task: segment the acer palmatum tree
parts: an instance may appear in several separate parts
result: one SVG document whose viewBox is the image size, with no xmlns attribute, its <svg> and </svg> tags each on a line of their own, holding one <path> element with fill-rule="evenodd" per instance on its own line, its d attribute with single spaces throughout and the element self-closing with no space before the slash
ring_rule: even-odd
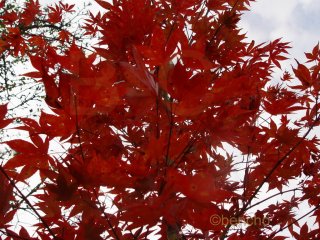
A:
<svg viewBox="0 0 320 240">
<path fill-rule="evenodd" d="M 318 140 L 314 131 L 319 123 L 318 102 L 319 80 L 319 46 L 306 55 L 308 64 L 297 63 L 293 70 L 293 77 L 286 71 L 277 84 L 271 84 L 272 72 L 284 60 L 289 46 L 278 39 L 269 43 L 256 44 L 246 40 L 237 25 L 243 12 L 249 7 L 250 0 L 187 0 L 183 1 L 145 0 L 120 0 L 111 2 L 95 0 L 102 8 L 98 14 L 91 13 L 82 28 L 90 36 L 98 36 L 99 43 L 90 54 L 70 40 L 63 51 L 49 45 L 27 53 L 34 70 L 24 75 L 43 83 L 46 96 L 45 101 L 51 111 L 42 111 L 38 120 L 20 117 L 22 124 L 14 128 L 29 134 L 28 140 L 21 139 L 9 140 L 4 143 L 16 153 L 9 160 L 5 160 L 0 168 L 1 173 L 1 230 L 4 239 L 148 239 L 154 238 L 167 239 L 286 239 L 285 235 L 299 239 L 319 239 L 319 181 Z M 12 219 L 21 212 L 23 204 L 39 220 L 33 224 L 36 228 L 12 230 Z M 39 186 L 26 194 L 18 186 L 39 173 Z M 16 38 L 6 38 L 1 52 L 24 55 L 18 46 L 12 47 Z M 1 128 L 6 127 L 13 119 L 6 119 L 6 104 L 1 109 Z M 52 153 L 48 149 L 58 141 L 64 152 Z M 299 221 L 315 215 L 315 226 Z"/>
<path fill-rule="evenodd" d="M 77 44 L 81 44 L 84 48 L 87 41 L 84 30 L 79 30 L 78 21 L 82 19 L 87 9 L 86 5 L 81 9 L 76 10 L 74 5 L 66 4 L 58 4 L 51 6 L 42 6 L 36 1 L 29 1 L 19 2 L 12 0 L 0 1 L 0 51 L 1 55 L 0 62 L 0 101 L 5 102 L 10 101 L 9 114 L 10 117 L 24 116 L 28 115 L 35 118 L 39 115 L 39 108 L 41 108 L 41 99 L 45 97 L 42 84 L 31 76 L 21 76 L 21 72 L 26 72 L 26 68 L 30 66 L 28 55 L 36 55 L 44 50 L 50 53 L 52 46 L 57 51 L 62 51 L 70 45 L 70 38 L 74 39 Z"/>
<path fill-rule="evenodd" d="M 44 51 L 51 52 L 53 47 L 56 51 L 62 51 L 70 46 L 72 37 L 76 44 L 81 44 L 85 49 L 88 36 L 84 36 L 84 30 L 78 30 L 78 21 L 82 19 L 87 9 L 85 4 L 83 8 L 76 10 L 74 5 L 60 3 L 53 6 L 42 6 L 36 1 L 30 1 L 20 2 L 12 0 L 0 1 L 0 100 L 0 104 L 10 102 L 8 107 L 7 118 L 14 119 L 13 123 L 21 123 L 19 117 L 30 117 L 34 119 L 40 116 L 40 111 L 45 105 L 43 101 L 45 94 L 43 84 L 32 76 L 22 75 L 31 65 L 28 56 L 40 54 Z M 10 139 L 21 137 L 21 132 L 15 131 L 1 131 L 0 138 L 0 142 Z M 1 159 L 7 159 L 11 152 L 8 147 L 1 146 Z"/>
</svg>

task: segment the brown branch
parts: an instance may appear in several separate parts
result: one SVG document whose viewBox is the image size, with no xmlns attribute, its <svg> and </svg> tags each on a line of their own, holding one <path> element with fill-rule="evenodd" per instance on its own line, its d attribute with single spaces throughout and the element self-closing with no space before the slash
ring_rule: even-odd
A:
<svg viewBox="0 0 320 240">
<path fill-rule="evenodd" d="M 250 147 L 248 145 L 248 152 L 246 162 L 245 172 L 243 182 L 243 195 L 242 193 L 243 200 L 244 205 L 246 200 L 247 187 L 247 183 L 249 182 L 249 171 L 250 167 L 249 162 L 250 151 Z"/>
<path fill-rule="evenodd" d="M 210 46 L 212 42 L 217 35 L 225 24 L 225 21 L 221 23 L 220 22 L 219 26 L 218 26 L 213 34 L 212 38 L 209 40 L 209 44 Z M 233 13 L 236 9 L 237 3 L 238 5 L 239 0 L 237 0 L 232 7 L 230 11 L 230 13 Z"/>
<path fill-rule="evenodd" d="M 62 27 L 51 24 L 45 24 L 43 25 L 36 25 L 24 26 L 20 26 L 20 29 L 22 32 L 33 29 L 45 28 L 49 28 L 61 31 L 62 30 L 64 29 Z"/>
<path fill-rule="evenodd" d="M 86 201 L 86 200 L 82 198 L 88 205 L 94 209 L 97 209 L 103 216 L 106 220 L 108 225 L 111 229 L 112 233 L 113 233 L 116 240 L 120 240 L 121 239 L 117 234 L 109 218 L 104 211 L 102 211 L 103 206 L 102 205 L 98 200 L 98 195 L 96 191 L 94 190 L 93 189 L 96 199 L 97 199 L 97 203 L 99 206 L 99 207 L 94 204 L 94 203 Z"/>
<path fill-rule="evenodd" d="M 78 141 L 81 154 L 83 162 L 84 160 L 85 162 L 85 158 L 82 146 L 81 139 L 80 130 L 78 121 L 78 117 L 77 102 L 77 98 L 78 97 L 74 96 L 74 102 L 76 115 L 75 115 L 77 136 Z"/>
<path fill-rule="evenodd" d="M 295 189 L 291 189 L 284 191 L 279 192 L 268 197 L 256 203 L 249 206 L 249 208 L 248 206 L 246 210 L 248 210 L 268 200 L 270 200 L 270 199 L 279 195 L 281 195 L 289 192 L 302 191 L 302 190 L 298 188 L 293 188 Z"/>
<path fill-rule="evenodd" d="M 15 183 L 9 176 L 6 172 L 4 168 L 0 165 L 0 172 L 2 173 L 12 186 L 18 193 L 19 197 L 21 197 L 26 203 L 38 218 L 42 223 L 43 225 L 48 231 L 53 238 L 54 239 L 58 240 L 58 239 L 55 235 L 53 231 L 52 231 L 47 223 L 34 207 L 31 203 L 27 198 L 16 185 Z"/>
<path fill-rule="evenodd" d="M 25 194 L 26 199 L 38 190 L 39 190 L 39 189 L 44 182 L 45 181 L 41 181 L 38 185 L 33 188 L 26 196 Z M 20 201 L 15 204 L 16 207 L 17 205 L 17 207 L 21 205 L 24 201 L 24 199 L 21 199 Z"/>
<path fill-rule="evenodd" d="M 319 204 L 316 206 L 308 212 L 299 218 L 291 222 L 287 225 L 283 227 L 282 227 L 277 231 L 272 234 L 267 238 L 266 238 L 267 240 L 272 238 L 277 234 L 280 232 L 281 232 L 287 228 L 288 228 L 299 221 L 307 216 L 313 212 L 320 208 L 320 204 Z M 304 237 L 306 237 L 305 235 Z"/>
<path fill-rule="evenodd" d="M 265 177 L 258 187 L 241 209 L 235 216 L 237 218 L 241 216 L 247 211 L 248 207 L 251 203 L 251 202 L 256 196 L 265 183 L 269 180 L 272 175 L 277 169 L 287 158 L 305 139 L 309 134 L 315 125 L 319 122 L 320 118 L 320 117 L 317 117 L 309 128 L 308 130 L 301 138 L 284 156 L 280 158 L 269 172 Z M 220 239 L 225 239 L 227 233 L 231 226 L 231 224 L 228 224 L 220 237 Z"/>
<path fill-rule="evenodd" d="M 170 124 L 169 128 L 169 132 L 167 145 L 166 154 L 166 165 L 168 165 L 169 154 L 171 142 L 173 127 L 174 123 L 173 120 L 172 103 L 172 101 L 174 100 L 170 99 L 170 117 L 169 122 L 170 120 L 169 124 Z"/>
<path fill-rule="evenodd" d="M 74 96 L 74 102 L 75 100 L 74 106 L 75 104 L 75 108 L 76 116 L 75 114 L 76 120 L 76 126 L 77 136 L 81 153 L 82 159 L 84 162 L 85 158 L 82 146 L 81 139 L 80 130 L 78 122 L 78 117 L 77 102 L 77 98 L 78 97 Z M 101 210 L 101 204 L 98 200 L 98 195 L 95 190 L 94 192 L 97 199 L 97 201 L 100 206 L 100 208 L 98 208 L 93 204 L 89 203 L 86 201 L 90 206 L 94 208 L 99 210 L 102 213 L 106 220 L 114 235 L 116 240 L 120 240 L 120 239 L 117 235 L 116 230 L 115 232 L 114 228 L 111 223 L 109 218 L 105 213 L 105 212 Z"/>
<path fill-rule="evenodd" d="M 3 61 L 4 73 L 4 77 L 5 87 L 7 94 L 7 100 L 11 99 L 10 98 L 9 89 L 8 81 L 7 70 L 8 70 L 6 64 L 6 59 L 4 54 L 2 54 L 1 57 Z"/>
<path fill-rule="evenodd" d="M 190 151 L 196 141 L 196 137 L 195 137 L 189 141 L 183 150 L 176 158 L 174 161 L 174 162 L 178 161 L 175 167 L 177 168 L 183 161 L 184 156 L 186 156 Z"/>
</svg>

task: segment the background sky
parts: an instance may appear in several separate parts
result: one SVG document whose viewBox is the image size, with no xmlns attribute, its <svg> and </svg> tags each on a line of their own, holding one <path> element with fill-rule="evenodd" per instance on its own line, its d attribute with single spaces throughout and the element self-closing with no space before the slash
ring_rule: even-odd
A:
<svg viewBox="0 0 320 240">
<path fill-rule="evenodd" d="M 249 39 L 253 39 L 258 43 L 273 40 L 282 37 L 284 41 L 291 42 L 292 49 L 290 50 L 291 58 L 295 58 L 303 62 L 305 61 L 304 52 L 311 51 L 313 47 L 317 44 L 320 39 L 320 0 L 258 0 L 251 4 L 251 11 L 245 13 L 241 21 L 241 26 L 247 34 Z M 287 65 L 293 62 L 288 62 Z"/>
</svg>

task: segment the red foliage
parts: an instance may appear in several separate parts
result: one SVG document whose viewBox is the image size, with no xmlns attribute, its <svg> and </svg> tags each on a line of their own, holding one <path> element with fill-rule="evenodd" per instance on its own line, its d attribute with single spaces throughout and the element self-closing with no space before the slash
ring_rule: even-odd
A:
<svg viewBox="0 0 320 240">
<path fill-rule="evenodd" d="M 320 205 L 318 150 L 318 138 L 308 136 L 319 123 L 318 105 L 320 58 L 318 45 L 306 56 L 313 66 L 297 62 L 297 67 L 293 69 L 294 79 L 287 71 L 277 85 L 271 85 L 272 68 L 280 67 L 289 46 L 279 39 L 258 45 L 253 41 L 248 43 L 237 25 L 243 11 L 248 9 L 250 0 L 196 0 L 119 0 L 112 3 L 102 0 L 95 0 L 103 9 L 103 13 L 91 14 L 83 28 L 89 36 L 98 35 L 100 43 L 89 55 L 74 42 L 62 53 L 56 46 L 43 45 L 39 39 L 25 37 L 22 30 L 35 22 L 39 11 L 38 1 L 28 1 L 21 16 L 11 11 L 0 17 L 7 30 L 0 41 L 0 53 L 6 51 L 15 56 L 27 54 L 35 70 L 23 75 L 42 81 L 46 95 L 45 101 L 52 113 L 42 112 L 38 122 L 28 118 L 21 119 L 23 124 L 15 128 L 29 133 L 30 141 L 18 139 L 5 142 L 16 154 L 1 167 L 0 183 L 0 228 L 8 235 L 7 239 L 32 239 L 25 228 L 14 234 L 8 225 L 16 211 L 10 204 L 14 200 L 13 187 L 39 172 L 44 185 L 33 196 L 37 198 L 35 211 L 39 211 L 41 216 L 36 232 L 38 239 L 149 239 L 149 235 L 158 231 L 162 239 L 286 239 L 278 234 L 288 227 L 290 234 L 298 239 L 318 239 L 320 233 L 303 224 L 299 233 L 293 230 L 293 225 L 299 227 L 298 216 L 291 210 L 304 201 L 308 202 L 319 225 Z M 279 197 L 291 180 L 300 180 L 295 189 L 300 195 L 293 195 L 290 201 L 280 198 L 275 205 L 263 199 L 273 189 Z M 51 24 L 59 24 L 65 12 L 73 12 L 73 5 L 59 3 L 49 8 L 47 20 Z M 232 229 L 233 219 L 268 219 L 268 222 L 243 225 L 237 229 Z M 48 149 L 55 140 L 68 147 L 63 155 L 51 154 Z M 0 106 L 0 128 L 6 127 L 13 119 L 5 119 L 6 107 Z M 69 32 L 60 32 L 61 42 L 69 41 Z M 213 215 L 227 221 L 215 224 Z M 260 202 L 261 210 L 249 211 Z M 237 151 L 241 157 L 231 155 L 231 151 Z M 293 113 L 300 113 L 295 119 L 291 118 Z M 13 27 L 16 21 L 23 27 Z M 37 51 L 28 51 L 35 46 Z M 108 201 L 102 200 L 110 196 Z"/>
</svg>

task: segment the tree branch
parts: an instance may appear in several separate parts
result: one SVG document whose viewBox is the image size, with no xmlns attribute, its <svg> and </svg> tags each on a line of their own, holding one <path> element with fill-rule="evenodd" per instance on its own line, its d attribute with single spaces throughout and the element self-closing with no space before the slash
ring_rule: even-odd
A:
<svg viewBox="0 0 320 240">
<path fill-rule="evenodd" d="M 0 165 L 0 171 L 6 178 L 9 182 L 14 188 L 18 193 L 20 198 L 21 197 L 23 199 L 30 208 L 36 215 L 40 221 L 41 221 L 43 225 L 48 231 L 53 238 L 53 239 L 58 240 L 58 239 L 53 232 L 47 223 L 34 207 L 31 203 L 27 198 L 16 185 L 15 183 L 9 176 L 6 172 L 4 168 Z"/>
<path fill-rule="evenodd" d="M 309 134 L 315 125 L 319 122 L 320 118 L 320 117 L 317 117 L 309 128 L 308 130 L 301 138 L 284 156 L 280 158 L 269 172 L 265 177 L 258 187 L 241 209 L 238 213 L 236 213 L 234 217 L 237 218 L 241 216 L 247 211 L 248 207 L 251 203 L 251 202 L 256 196 L 265 183 L 269 180 L 272 175 L 276 170 L 287 158 L 305 139 Z M 220 239 L 225 239 L 227 233 L 231 226 L 231 224 L 228 224 L 220 237 Z"/>
</svg>

